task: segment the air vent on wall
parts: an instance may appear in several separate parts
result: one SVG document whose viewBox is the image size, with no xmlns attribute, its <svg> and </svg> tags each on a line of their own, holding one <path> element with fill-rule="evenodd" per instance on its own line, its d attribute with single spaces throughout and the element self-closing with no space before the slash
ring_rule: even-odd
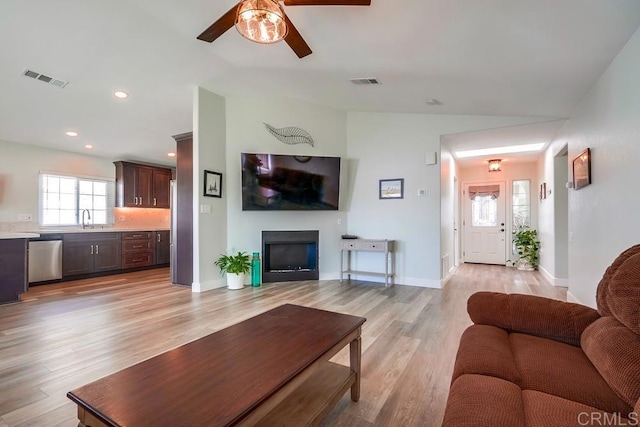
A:
<svg viewBox="0 0 640 427">
<path fill-rule="evenodd" d="M 382 83 L 376 78 L 354 78 L 349 80 L 356 85 L 378 85 Z"/>
<path fill-rule="evenodd" d="M 22 73 L 24 76 L 32 78 L 52 85 L 60 88 L 64 88 L 68 83 L 68 82 L 45 75 L 28 69 L 24 69 Z"/>
</svg>

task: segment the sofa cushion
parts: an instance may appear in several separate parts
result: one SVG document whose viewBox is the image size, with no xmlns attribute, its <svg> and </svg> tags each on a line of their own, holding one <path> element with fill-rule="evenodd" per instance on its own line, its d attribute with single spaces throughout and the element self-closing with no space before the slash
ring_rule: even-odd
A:
<svg viewBox="0 0 640 427">
<path fill-rule="evenodd" d="M 635 333 L 640 335 L 640 253 L 635 253 L 627 258 L 618 268 L 610 280 L 606 292 L 606 300 L 611 314 L 619 321 Z"/>
<path fill-rule="evenodd" d="M 511 332 L 520 332 L 552 339 L 578 346 L 580 345 L 580 336 L 584 329 L 595 320 L 600 317 L 597 311 L 585 306 L 531 295 L 509 294 L 490 292 L 476 292 L 468 299 L 467 310 L 472 321 L 476 324 L 481 324 L 499 327 Z"/>
<path fill-rule="evenodd" d="M 640 398 L 640 337 L 612 317 L 603 317 L 595 322 L 585 330 L 582 336 L 582 348 L 588 358 L 614 391 L 632 407 Z"/>
<path fill-rule="evenodd" d="M 611 279 L 615 274 L 620 266 L 630 257 L 636 254 L 640 253 L 640 245 L 635 245 L 621 253 L 607 269 L 604 274 L 598 285 L 596 295 L 596 299 L 598 311 L 601 316 L 607 316 L 611 315 L 608 300 L 608 292 Z"/>
<path fill-rule="evenodd" d="M 525 427 L 521 390 L 517 385 L 501 379 L 488 376 L 466 374 L 457 378 L 453 383 L 450 390 L 443 423 L 443 427 L 452 426 L 479 427 Z"/>
<path fill-rule="evenodd" d="M 529 390 L 524 390 L 522 394 L 523 405 L 525 417 L 525 422 L 528 427 L 549 427 L 592 426 L 629 426 L 638 425 L 633 416 L 629 419 L 618 413 L 608 413 L 593 407 L 545 393 Z"/>
<path fill-rule="evenodd" d="M 452 381 L 464 374 L 484 374 L 520 384 L 520 376 L 511 350 L 511 346 L 508 334 L 505 330 L 496 327 L 484 325 L 472 325 L 463 332 L 460 343 L 452 377 Z"/>
<path fill-rule="evenodd" d="M 571 400 L 609 412 L 618 412 L 629 413 L 631 409 L 629 405 L 617 395 L 605 381 L 584 353 L 581 348 L 547 339 L 529 335 L 512 333 L 510 338 L 513 355 L 522 379 L 520 386 L 524 390 L 533 390 L 547 393 Z"/>
</svg>

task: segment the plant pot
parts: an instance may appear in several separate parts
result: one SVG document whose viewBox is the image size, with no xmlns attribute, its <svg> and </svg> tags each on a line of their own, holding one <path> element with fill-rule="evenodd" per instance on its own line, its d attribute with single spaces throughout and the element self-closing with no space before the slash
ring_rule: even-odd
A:
<svg viewBox="0 0 640 427">
<path fill-rule="evenodd" d="M 227 285 L 228 289 L 235 290 L 242 289 L 244 286 L 244 282 L 245 274 L 243 273 L 236 274 L 234 273 L 226 273 L 227 283 Z"/>
<path fill-rule="evenodd" d="M 535 269 L 527 259 L 521 258 L 517 263 L 516 268 L 517 266 L 517 270 L 526 271 L 534 271 Z"/>
</svg>

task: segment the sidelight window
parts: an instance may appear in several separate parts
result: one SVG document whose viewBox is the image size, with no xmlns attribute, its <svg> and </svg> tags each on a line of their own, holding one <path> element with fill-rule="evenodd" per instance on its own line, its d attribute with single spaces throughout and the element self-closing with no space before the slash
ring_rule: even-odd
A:
<svg viewBox="0 0 640 427">
<path fill-rule="evenodd" d="M 512 226 L 514 230 L 524 227 L 531 227 L 531 205 L 530 182 L 529 180 L 513 180 L 512 197 L 513 197 L 512 204 Z"/>
<path fill-rule="evenodd" d="M 85 223 L 102 225 L 114 223 L 115 183 L 111 180 L 48 174 L 40 174 L 40 226 L 70 226 L 82 224 L 82 212 L 86 209 L 89 213 L 85 218 Z"/>
</svg>

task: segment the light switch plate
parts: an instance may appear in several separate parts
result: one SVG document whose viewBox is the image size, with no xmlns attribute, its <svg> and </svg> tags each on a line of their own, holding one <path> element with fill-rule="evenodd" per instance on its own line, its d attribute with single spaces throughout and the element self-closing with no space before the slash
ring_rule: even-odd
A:
<svg viewBox="0 0 640 427">
<path fill-rule="evenodd" d="M 200 205 L 200 213 L 203 214 L 211 214 L 211 205 L 205 204 L 204 205 Z"/>
<path fill-rule="evenodd" d="M 18 221 L 23 222 L 29 222 L 33 221 L 32 214 L 19 214 L 18 217 Z"/>
</svg>

